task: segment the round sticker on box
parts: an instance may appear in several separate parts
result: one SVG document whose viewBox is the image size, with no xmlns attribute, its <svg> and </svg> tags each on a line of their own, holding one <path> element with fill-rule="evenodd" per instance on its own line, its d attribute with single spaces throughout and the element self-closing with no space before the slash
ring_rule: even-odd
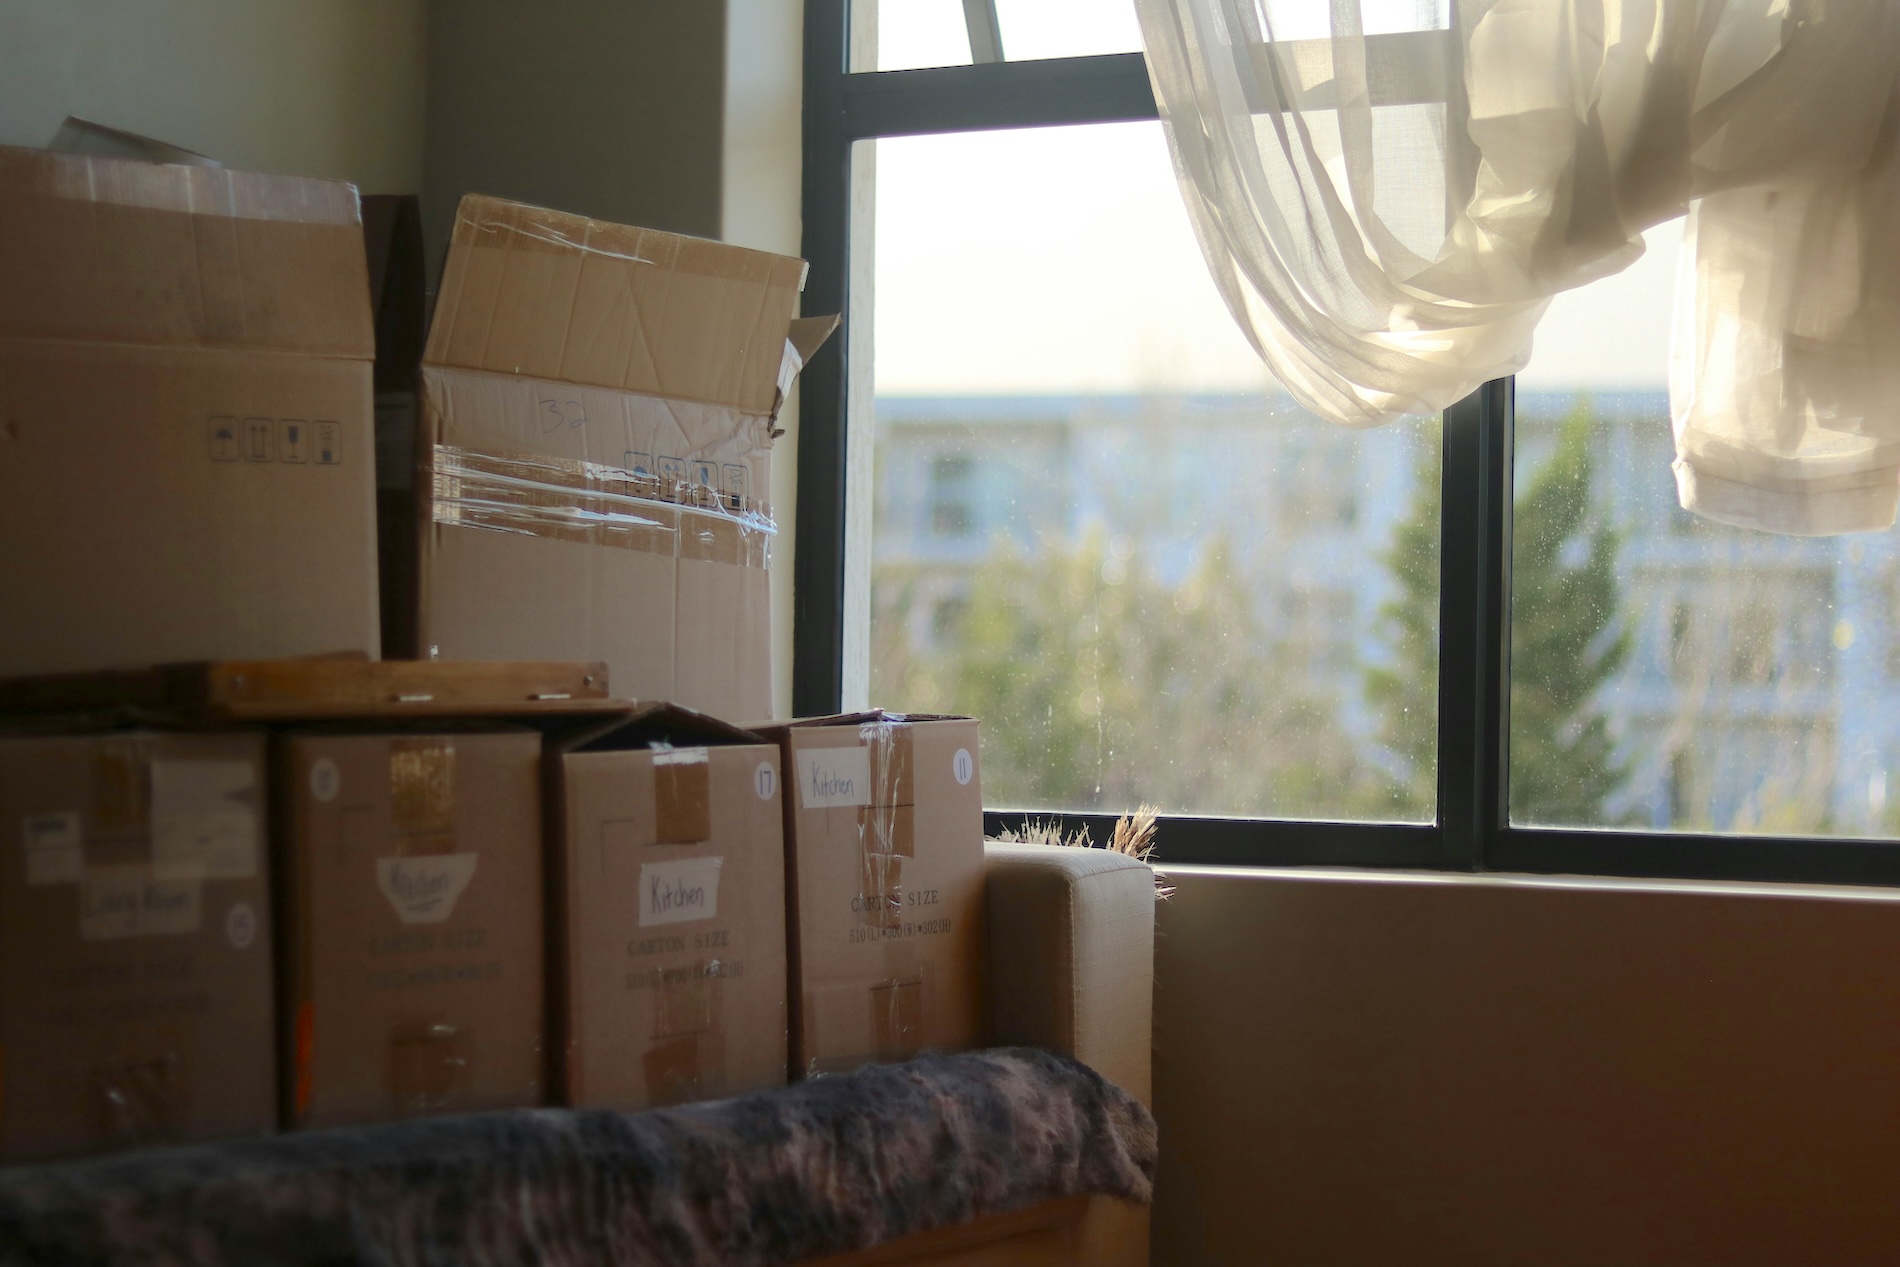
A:
<svg viewBox="0 0 1900 1267">
<path fill-rule="evenodd" d="M 228 911 L 225 926 L 228 939 L 232 946 L 240 950 L 246 949 L 254 940 L 256 933 L 256 919 L 254 911 L 248 903 L 240 902 L 233 905 Z"/>
<path fill-rule="evenodd" d="M 967 748 L 959 748 L 953 756 L 953 774 L 960 786 L 969 784 L 974 775 L 975 769 L 973 756 Z"/>
<path fill-rule="evenodd" d="M 760 800 L 769 800 L 776 792 L 776 771 L 770 762 L 760 762 L 755 771 L 755 790 Z"/>
<path fill-rule="evenodd" d="M 334 800 L 340 789 L 340 773 L 334 761 L 329 758 L 321 758 L 312 765 L 309 776 L 310 792 L 317 801 L 327 803 Z"/>
</svg>

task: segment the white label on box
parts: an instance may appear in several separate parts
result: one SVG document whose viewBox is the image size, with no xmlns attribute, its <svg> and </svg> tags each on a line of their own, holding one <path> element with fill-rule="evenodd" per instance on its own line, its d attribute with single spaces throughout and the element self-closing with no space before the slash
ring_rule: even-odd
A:
<svg viewBox="0 0 1900 1267">
<path fill-rule="evenodd" d="M 865 746 L 800 750 L 797 754 L 797 770 L 800 804 L 803 809 L 868 806 L 871 800 L 870 751 Z"/>
<path fill-rule="evenodd" d="M 309 784 L 312 796 L 319 802 L 328 803 L 335 799 L 340 789 L 340 772 L 333 759 L 325 757 L 317 760 L 312 766 L 309 773 Z"/>
<path fill-rule="evenodd" d="M 378 885 L 404 923 L 439 923 L 449 919 L 457 902 L 474 875 L 480 855 L 473 853 L 384 857 L 377 861 Z"/>
<path fill-rule="evenodd" d="M 966 748 L 958 748 L 953 757 L 953 776 L 960 785 L 967 785 L 975 774 L 975 764 L 971 752 Z"/>
<path fill-rule="evenodd" d="M 77 883 L 83 878 L 83 830 L 80 816 L 75 810 L 26 815 L 23 825 L 23 842 L 27 883 L 36 886 Z"/>
<path fill-rule="evenodd" d="M 161 879 L 244 879 L 257 873 L 259 826 L 256 811 L 240 799 L 253 791 L 256 773 L 252 762 L 237 760 L 153 761 L 151 813 L 154 873 Z"/>
<path fill-rule="evenodd" d="M 197 880 L 160 879 L 142 865 L 91 868 L 85 871 L 80 887 L 80 937 L 85 940 L 106 940 L 197 932 L 200 925 L 201 885 Z"/>
<path fill-rule="evenodd" d="M 755 792 L 760 800 L 769 800 L 775 795 L 777 788 L 776 770 L 770 762 L 762 761 L 755 768 L 754 784 Z"/>
<path fill-rule="evenodd" d="M 248 902 L 237 902 L 228 910 L 225 923 L 227 938 L 233 947 L 240 950 L 247 949 L 255 939 L 257 928 L 256 914 Z"/>
<path fill-rule="evenodd" d="M 716 918 L 719 879 L 723 858 L 711 856 L 642 864 L 640 877 L 639 924 L 643 927 Z"/>
</svg>

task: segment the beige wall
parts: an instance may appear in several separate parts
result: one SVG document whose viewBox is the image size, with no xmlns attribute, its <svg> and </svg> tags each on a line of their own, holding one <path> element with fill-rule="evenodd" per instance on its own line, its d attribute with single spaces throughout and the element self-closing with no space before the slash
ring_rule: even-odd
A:
<svg viewBox="0 0 1900 1267">
<path fill-rule="evenodd" d="M 792 255 L 802 253 L 802 3 L 798 0 L 727 0 L 727 44 L 722 147 L 721 236 L 735 244 Z M 790 717 L 793 607 L 792 588 L 799 409 L 796 388 L 779 416 L 783 431 L 773 454 L 772 503 L 780 533 L 775 543 L 772 576 L 773 660 L 776 716 Z"/>
<path fill-rule="evenodd" d="M 1887 891 L 1184 869 L 1169 872 L 1179 891 L 1161 910 L 1156 987 L 1156 1105 L 1163 1150 L 1156 1214 L 1156 1263 L 1201 1267 L 1218 1264 L 1559 1265 L 1873 1263 L 1900 1257 L 1900 895 Z"/>
<path fill-rule="evenodd" d="M 421 182 L 424 0 L 5 0 L 0 5 L 0 144 L 45 146 L 68 114 L 153 137 L 213 156 L 229 166 L 351 180 L 367 192 L 414 192 Z"/>
<path fill-rule="evenodd" d="M 424 215 L 431 260 L 439 265 L 456 200 L 472 190 L 599 218 L 709 237 L 720 235 L 726 5 L 660 0 L 440 0 L 430 7 L 428 26 L 429 81 Z"/>
</svg>

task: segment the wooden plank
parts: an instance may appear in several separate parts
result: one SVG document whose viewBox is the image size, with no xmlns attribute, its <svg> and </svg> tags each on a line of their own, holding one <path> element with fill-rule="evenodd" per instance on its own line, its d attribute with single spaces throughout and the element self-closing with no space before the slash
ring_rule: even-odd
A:
<svg viewBox="0 0 1900 1267">
<path fill-rule="evenodd" d="M 606 665 L 600 663 L 373 661 L 359 658 L 304 658 L 167 665 L 147 669 L 7 679 L 0 680 L 0 713 L 43 713 L 124 709 L 212 720 L 285 720 L 352 716 L 455 716 L 551 713 L 625 707 L 610 700 Z"/>
</svg>

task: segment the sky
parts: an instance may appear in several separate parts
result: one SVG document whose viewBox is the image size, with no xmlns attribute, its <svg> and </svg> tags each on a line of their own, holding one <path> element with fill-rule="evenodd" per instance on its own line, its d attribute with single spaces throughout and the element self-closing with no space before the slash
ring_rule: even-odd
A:
<svg viewBox="0 0 1900 1267">
<path fill-rule="evenodd" d="M 1218 297 L 1188 222 L 1160 126 L 1150 122 L 884 139 L 859 145 L 875 149 L 874 371 L 879 394 L 997 394 L 1264 390 L 1273 382 Z M 1650 231 L 1645 256 L 1622 274 L 1557 298 L 1540 327 L 1532 358 L 1519 383 L 1544 388 L 1661 387 L 1664 382 L 1680 221 Z M 1011 58 L 1128 51 L 1140 45 L 1130 0 L 997 0 L 1004 47 Z M 880 67 L 889 69 L 969 60 L 960 0 L 884 0 L 880 14 Z M 1384 0 L 1385 8 L 1415 10 L 1420 0 Z"/>
</svg>

